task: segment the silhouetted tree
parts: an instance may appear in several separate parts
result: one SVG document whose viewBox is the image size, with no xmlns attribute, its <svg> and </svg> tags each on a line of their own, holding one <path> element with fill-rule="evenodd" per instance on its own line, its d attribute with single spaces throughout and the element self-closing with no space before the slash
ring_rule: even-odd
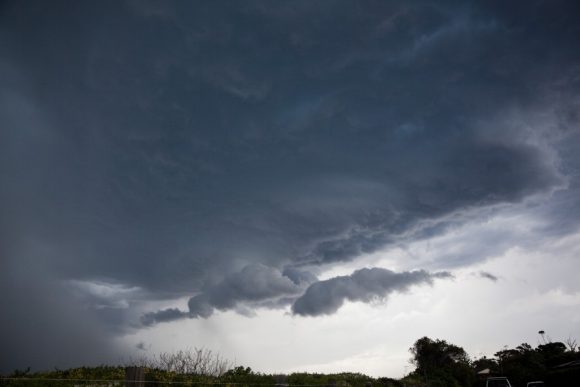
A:
<svg viewBox="0 0 580 387">
<path fill-rule="evenodd" d="M 472 362 L 472 367 L 476 373 L 483 370 L 488 369 L 493 373 L 495 374 L 499 373 L 499 367 L 498 362 L 497 360 L 492 358 L 488 358 L 484 356 Z"/>
<path fill-rule="evenodd" d="M 448 343 L 444 340 L 433 340 L 427 337 L 423 337 L 415 342 L 415 344 L 409 349 L 412 355 L 411 362 L 416 366 L 415 375 L 424 378 L 426 384 L 430 386 L 468 386 L 472 385 L 474 378 L 474 373 L 470 366 L 469 358 L 464 349 L 458 346 Z"/>
<path fill-rule="evenodd" d="M 525 385 L 527 381 L 542 379 L 545 374 L 546 368 L 543 362 L 543 357 L 527 343 L 523 343 L 514 349 L 505 349 L 497 352 L 495 355 L 497 357 L 500 370 L 500 373 L 509 377 L 511 382 L 516 385 Z"/>
<path fill-rule="evenodd" d="M 567 351 L 566 345 L 561 342 L 552 342 L 544 344 L 537 346 L 537 351 L 543 358 L 544 363 L 549 367 L 552 367 L 557 365 L 563 363 L 568 360 Z"/>
</svg>

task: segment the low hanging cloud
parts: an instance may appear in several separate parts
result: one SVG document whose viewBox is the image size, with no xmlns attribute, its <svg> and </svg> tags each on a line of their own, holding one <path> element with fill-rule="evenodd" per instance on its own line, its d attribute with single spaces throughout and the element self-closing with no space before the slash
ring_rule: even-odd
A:
<svg viewBox="0 0 580 387">
<path fill-rule="evenodd" d="M 302 296 L 298 298 L 292 306 L 292 314 L 306 316 L 316 316 L 333 314 L 347 301 L 354 301 L 369 302 L 379 299 L 385 299 L 393 292 L 404 292 L 414 285 L 426 284 L 431 285 L 435 279 L 452 278 L 451 273 L 445 272 L 429 273 L 423 270 L 402 272 L 398 273 L 383 268 L 363 268 L 348 276 L 341 276 L 312 284 Z"/>
<path fill-rule="evenodd" d="M 384 268 L 366 268 L 358 270 L 347 276 L 339 276 L 324 281 L 312 282 L 315 276 L 301 272 L 300 277 L 310 281 L 294 282 L 276 270 L 262 265 L 246 266 L 241 272 L 227 278 L 215 287 L 211 287 L 205 292 L 190 298 L 187 312 L 172 308 L 144 314 L 141 319 L 142 324 L 148 326 L 185 318 L 209 318 L 215 310 L 245 309 L 247 305 L 259 306 L 268 301 L 277 300 L 280 307 L 290 304 L 293 315 L 310 316 L 330 315 L 338 311 L 345 301 L 353 301 L 370 302 L 376 300 L 385 300 L 391 293 L 408 291 L 411 286 L 425 284 L 432 285 L 435 279 L 453 278 L 452 274 L 445 271 L 432 273 L 422 270 L 402 272 L 398 273 Z M 292 269 L 292 274 L 297 275 L 297 269 Z"/>
<path fill-rule="evenodd" d="M 173 321 L 189 317 L 189 313 L 182 311 L 177 308 L 169 308 L 158 311 L 146 313 L 140 319 L 142 324 L 146 326 L 151 326 L 160 323 Z"/>
<path fill-rule="evenodd" d="M 170 308 L 155 312 L 148 313 L 142 316 L 141 321 L 143 325 L 149 325 L 186 318 L 209 318 L 215 310 L 224 310 L 237 309 L 241 312 L 246 311 L 248 305 L 256 307 L 263 306 L 286 305 L 302 293 L 309 284 L 316 281 L 316 277 L 311 273 L 292 268 L 287 268 L 282 272 L 274 268 L 259 264 L 246 265 L 241 271 L 230 275 L 216 285 L 209 287 L 199 294 L 190 298 L 188 302 L 188 312 L 182 311 L 176 308 Z"/>
</svg>

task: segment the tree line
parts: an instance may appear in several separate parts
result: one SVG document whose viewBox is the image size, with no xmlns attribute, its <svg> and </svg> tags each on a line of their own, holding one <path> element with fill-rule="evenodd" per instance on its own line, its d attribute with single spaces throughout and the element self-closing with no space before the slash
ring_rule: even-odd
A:
<svg viewBox="0 0 580 387">
<path fill-rule="evenodd" d="M 548 387 L 580 385 L 580 352 L 575 340 L 568 340 L 567 343 L 546 341 L 534 347 L 526 343 L 510 348 L 504 347 L 489 358 L 485 356 L 472 360 L 463 348 L 444 340 L 422 337 L 416 341 L 410 349 L 411 356 L 410 361 L 416 368 L 400 380 L 386 377 L 375 378 L 359 373 L 346 372 L 333 374 L 295 373 L 288 375 L 276 375 L 257 372 L 248 367 L 236 366 L 218 354 L 206 349 L 185 350 L 172 353 L 162 353 L 153 357 L 131 360 L 120 366 L 83 367 L 32 373 L 28 370 L 16 370 L 0 379 L 0 386 L 103 386 L 123 385 L 126 367 L 133 366 L 143 367 L 148 386 L 162 386 L 174 384 L 196 386 L 220 385 L 225 387 L 280 386 L 385 387 L 476 387 L 485 384 L 485 379 L 490 376 L 507 376 L 514 387 L 525 387 L 528 381 L 543 380 Z"/>
<path fill-rule="evenodd" d="M 433 387 L 446 386 L 453 387 L 457 386 L 468 387 L 485 385 L 485 378 L 492 376 L 506 376 L 514 387 L 525 387 L 528 382 L 535 381 L 544 381 L 548 387 L 580 385 L 580 352 L 575 340 L 569 339 L 566 344 L 559 342 L 545 342 L 533 347 L 527 343 L 523 343 L 514 348 L 505 347 L 495 353 L 493 357 L 489 358 L 485 356 L 472 361 L 463 348 L 439 339 L 434 340 L 427 337 L 423 337 L 415 342 L 410 351 L 412 356 L 410 361 L 415 365 L 416 369 L 400 381 L 407 386 L 426 386 Z"/>
</svg>

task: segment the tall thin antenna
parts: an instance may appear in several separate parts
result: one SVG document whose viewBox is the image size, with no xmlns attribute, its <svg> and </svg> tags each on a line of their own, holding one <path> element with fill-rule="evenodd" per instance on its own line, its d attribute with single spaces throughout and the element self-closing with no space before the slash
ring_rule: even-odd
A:
<svg viewBox="0 0 580 387">
<path fill-rule="evenodd" d="M 546 342 L 545 331 L 543 330 L 541 330 L 537 333 L 540 335 L 542 339 L 542 343 L 544 344 L 548 343 Z"/>
</svg>

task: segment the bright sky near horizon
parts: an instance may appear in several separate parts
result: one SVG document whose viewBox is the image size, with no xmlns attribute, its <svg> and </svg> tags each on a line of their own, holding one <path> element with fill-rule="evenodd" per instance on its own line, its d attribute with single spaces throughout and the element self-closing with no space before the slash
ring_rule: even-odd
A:
<svg viewBox="0 0 580 387">
<path fill-rule="evenodd" d="M 129 358 L 194 347 L 207 347 L 238 363 L 262 372 L 361 372 L 376 376 L 399 377 L 410 370 L 408 348 L 423 335 L 462 345 L 472 357 L 491 356 L 506 345 L 537 344 L 540 328 L 556 341 L 580 337 L 580 8 L 576 1 L 97 1 L 30 1 L 2 1 L 0 10 L 0 373 L 30 366 L 37 370 L 121 362 Z"/>
</svg>

